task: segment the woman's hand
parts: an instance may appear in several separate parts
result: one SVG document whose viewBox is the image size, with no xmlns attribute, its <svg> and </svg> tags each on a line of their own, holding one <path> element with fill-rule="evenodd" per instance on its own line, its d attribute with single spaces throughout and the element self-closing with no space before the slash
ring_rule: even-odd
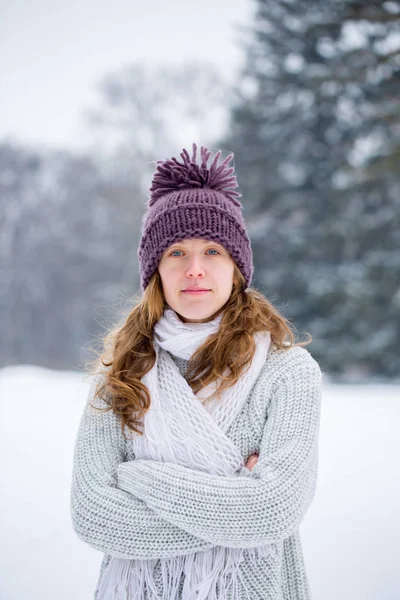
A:
<svg viewBox="0 0 400 600">
<path fill-rule="evenodd" d="M 254 467 L 258 460 L 258 454 L 252 454 L 248 459 L 245 465 L 245 467 L 251 471 L 253 467 Z"/>
</svg>

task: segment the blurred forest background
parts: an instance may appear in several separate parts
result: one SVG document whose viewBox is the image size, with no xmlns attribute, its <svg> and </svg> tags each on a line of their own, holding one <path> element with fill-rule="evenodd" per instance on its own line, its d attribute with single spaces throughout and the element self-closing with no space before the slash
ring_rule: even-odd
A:
<svg viewBox="0 0 400 600">
<path fill-rule="evenodd" d="M 106 74 L 98 87 L 98 103 L 85 114 L 93 129 L 93 152 L 36 151 L 7 140 L 0 140 L 0 367 L 23 363 L 59 369 L 81 369 L 89 349 L 141 290 L 136 253 L 155 160 L 179 155 L 183 146 L 190 151 L 192 142 L 233 153 L 244 213 L 254 253 L 255 272 L 252 286 L 262 291 L 295 326 L 300 340 L 310 331 L 314 341 L 307 348 L 333 380 L 354 381 L 399 378 L 400 289 L 400 2 L 361 1 L 255 0 L 255 17 L 242 42 L 245 68 L 234 85 L 227 85 L 223 73 L 207 62 L 188 62 L 179 68 L 164 65 L 151 69 L 137 62 L 119 72 Z M 224 132 L 215 136 L 216 122 L 224 124 Z"/>
</svg>

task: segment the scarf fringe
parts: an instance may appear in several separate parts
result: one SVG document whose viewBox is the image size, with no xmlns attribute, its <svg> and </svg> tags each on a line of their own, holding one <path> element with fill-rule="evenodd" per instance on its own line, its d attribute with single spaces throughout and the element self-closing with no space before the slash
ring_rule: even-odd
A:
<svg viewBox="0 0 400 600">
<path fill-rule="evenodd" d="M 229 592 L 232 598 L 237 598 L 239 594 L 239 582 L 243 583 L 240 571 L 240 564 L 247 559 L 254 563 L 270 555 L 274 551 L 270 545 L 247 549 L 229 548 L 217 546 L 207 551 L 166 559 L 153 559 L 149 560 L 135 559 L 111 559 L 103 575 L 98 592 L 97 600 L 227 600 Z M 155 574 L 157 563 L 161 574 L 160 578 L 162 591 L 160 596 L 155 583 Z M 181 590 L 182 578 L 183 586 Z"/>
</svg>

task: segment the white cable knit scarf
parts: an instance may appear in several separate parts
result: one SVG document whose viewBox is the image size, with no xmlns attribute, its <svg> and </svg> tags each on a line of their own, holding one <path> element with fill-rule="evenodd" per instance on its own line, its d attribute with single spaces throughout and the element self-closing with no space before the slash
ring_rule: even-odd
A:
<svg viewBox="0 0 400 600">
<path fill-rule="evenodd" d="M 172 309 L 167 308 L 154 328 L 154 345 L 157 357 L 155 365 L 141 380 L 149 389 L 152 405 L 144 417 L 144 434 L 135 436 L 132 442 L 135 458 L 177 463 L 188 468 L 222 476 L 235 476 L 244 463 L 241 454 L 225 434 L 229 427 L 241 410 L 265 362 L 270 342 L 270 333 L 266 331 L 255 333 L 256 351 L 250 366 L 241 376 L 235 385 L 223 391 L 220 400 L 211 399 L 203 403 L 201 399 L 207 397 L 217 386 L 217 381 L 202 389 L 195 395 L 176 365 L 169 353 L 188 360 L 209 335 L 218 331 L 222 315 L 207 323 L 183 323 Z M 237 579 L 239 563 L 247 558 L 253 561 L 270 554 L 270 545 L 247 549 L 215 546 L 209 550 L 172 558 L 147 560 L 111 558 L 103 574 L 99 588 L 97 600 L 219 600 L 226 599 L 229 590 L 232 600 L 238 599 Z M 162 592 L 158 595 L 153 575 L 155 566 L 159 561 L 161 570 Z M 179 597 L 179 587 L 184 575 L 183 589 Z"/>
</svg>

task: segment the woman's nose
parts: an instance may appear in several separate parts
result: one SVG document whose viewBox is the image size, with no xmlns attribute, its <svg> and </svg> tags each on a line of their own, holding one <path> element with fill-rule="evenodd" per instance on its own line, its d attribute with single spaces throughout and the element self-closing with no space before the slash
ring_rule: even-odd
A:
<svg viewBox="0 0 400 600">
<path fill-rule="evenodd" d="M 199 260 L 195 258 L 191 260 L 189 265 L 186 268 L 186 274 L 189 276 L 194 276 L 196 277 L 204 274 L 204 268 Z"/>
</svg>

